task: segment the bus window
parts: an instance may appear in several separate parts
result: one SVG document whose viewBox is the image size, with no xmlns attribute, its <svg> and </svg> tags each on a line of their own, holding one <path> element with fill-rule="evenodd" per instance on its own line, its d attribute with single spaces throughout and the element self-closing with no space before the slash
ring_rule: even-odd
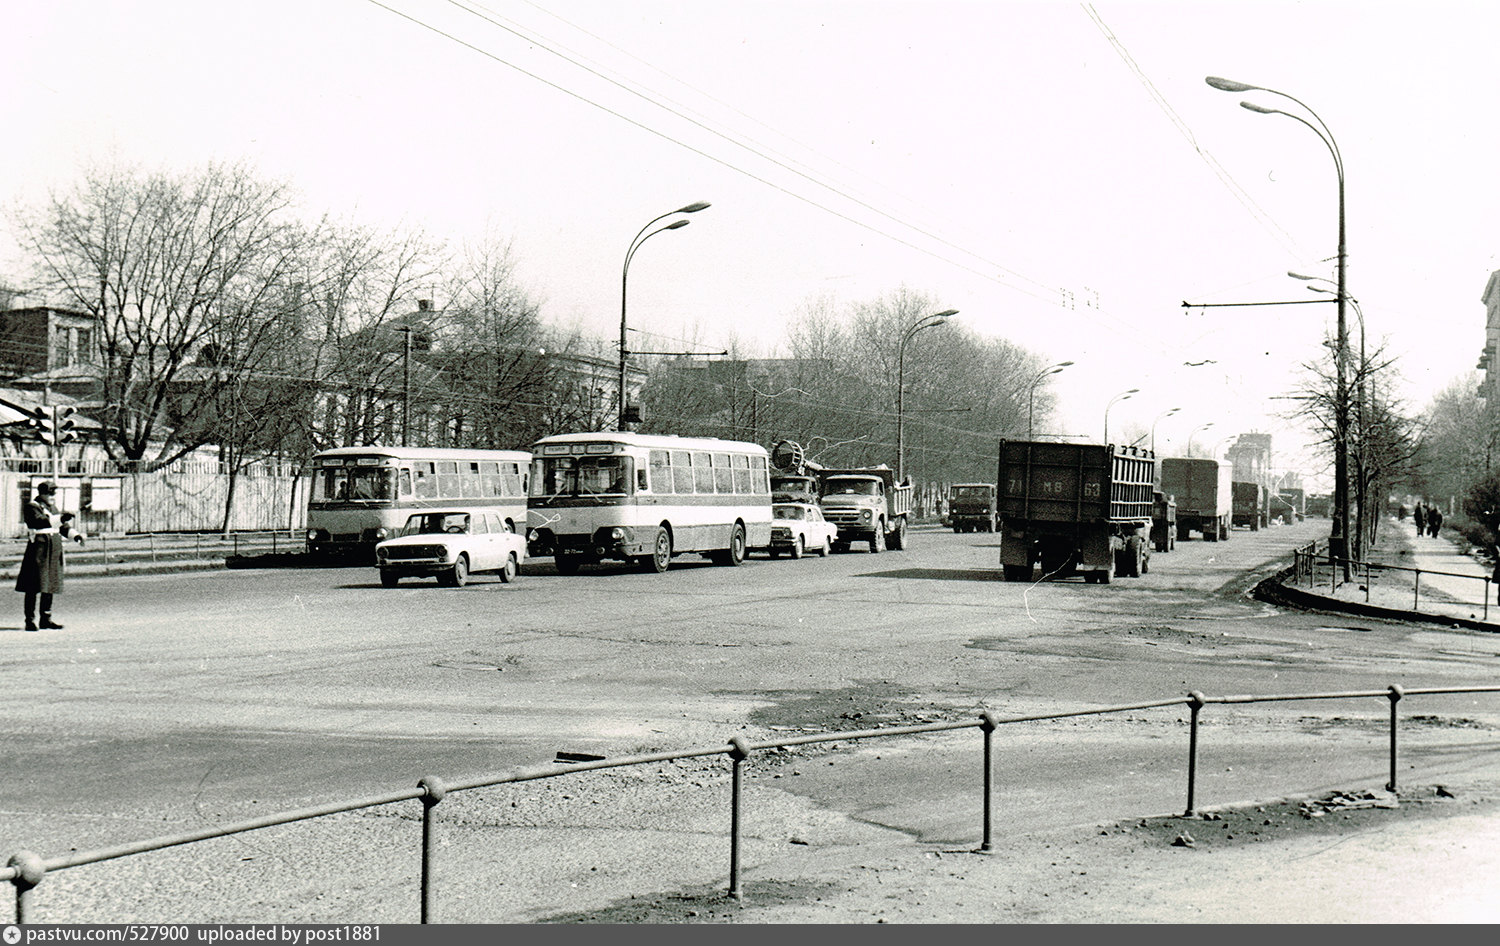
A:
<svg viewBox="0 0 1500 946">
<path fill-rule="evenodd" d="M 733 456 L 734 493 L 745 495 L 754 494 L 754 480 L 749 465 L 749 458 L 741 453 Z"/>
<path fill-rule="evenodd" d="M 399 498 L 404 499 L 409 499 L 412 495 L 412 477 L 410 469 L 402 468 L 399 472 Z"/>
<path fill-rule="evenodd" d="M 714 475 L 716 492 L 723 494 L 730 494 L 734 492 L 734 484 L 733 473 L 730 463 L 730 458 L 728 454 L 716 453 L 713 457 Z"/>
<path fill-rule="evenodd" d="M 752 472 L 754 479 L 754 488 L 753 493 L 759 495 L 770 495 L 770 485 L 766 456 L 751 456 Z"/>
<path fill-rule="evenodd" d="M 500 477 L 501 496 L 508 497 L 517 497 L 525 495 L 525 483 L 518 464 L 501 464 L 502 470 Z"/>
<path fill-rule="evenodd" d="M 481 494 L 482 481 L 478 462 L 460 464 L 459 480 L 462 496 L 469 499 L 478 498 Z"/>
<path fill-rule="evenodd" d="M 673 491 L 670 455 L 667 450 L 651 450 L 649 455 L 650 473 L 649 484 L 643 481 L 638 484 L 639 489 L 648 489 L 659 494 L 669 494 Z M 640 472 L 643 476 L 645 472 L 643 468 Z"/>
<path fill-rule="evenodd" d="M 673 493 L 689 495 L 694 494 L 694 477 L 689 452 L 674 450 L 671 453 L 671 462 L 673 474 Z"/>
<path fill-rule="evenodd" d="M 362 501 L 390 501 L 394 499 L 395 480 L 394 471 L 387 468 L 371 467 L 357 467 L 348 470 L 349 476 L 347 498 Z"/>
<path fill-rule="evenodd" d="M 418 462 L 414 464 L 413 474 L 414 480 L 413 489 L 415 497 L 421 499 L 428 499 L 435 498 L 437 494 L 436 487 L 436 478 L 434 472 L 434 466 L 432 462 Z"/>
<path fill-rule="evenodd" d="M 436 465 L 438 477 L 438 496 L 442 498 L 460 498 L 462 494 L 462 488 L 458 478 L 457 464 L 453 461 L 438 461 Z"/>
<path fill-rule="evenodd" d="M 699 494 L 711 494 L 715 493 L 713 473 L 710 454 L 705 452 L 694 452 L 692 456 L 693 464 L 693 471 L 694 491 Z"/>
</svg>

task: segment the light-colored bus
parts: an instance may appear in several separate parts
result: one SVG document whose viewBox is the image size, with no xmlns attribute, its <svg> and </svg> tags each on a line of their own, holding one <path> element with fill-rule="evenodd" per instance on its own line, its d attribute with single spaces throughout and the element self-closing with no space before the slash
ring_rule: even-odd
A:
<svg viewBox="0 0 1500 946">
<path fill-rule="evenodd" d="M 316 558 L 346 556 L 374 562 L 373 549 L 377 542 L 398 534 L 412 513 L 433 507 L 463 507 L 496 509 L 512 533 L 525 529 L 530 454 L 524 451 L 511 451 L 369 446 L 336 448 L 320 452 L 310 459 L 312 478 L 307 514 L 307 553 Z"/>
<path fill-rule="evenodd" d="M 698 552 L 724 565 L 739 565 L 749 548 L 769 546 L 772 514 L 768 449 L 753 443 L 620 432 L 561 434 L 540 439 L 532 448 L 533 456 L 528 518 L 531 555 L 552 555 L 559 573 L 574 574 L 582 564 L 608 560 L 635 562 L 646 571 L 665 572 L 673 555 Z"/>
</svg>

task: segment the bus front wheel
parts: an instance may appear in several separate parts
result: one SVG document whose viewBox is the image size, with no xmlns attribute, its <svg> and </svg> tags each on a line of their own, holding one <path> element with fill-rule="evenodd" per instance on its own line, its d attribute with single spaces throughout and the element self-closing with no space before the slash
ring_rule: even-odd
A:
<svg viewBox="0 0 1500 946">
<path fill-rule="evenodd" d="M 719 564 L 734 567 L 740 565 L 745 557 L 747 540 L 744 525 L 736 523 L 731 534 L 729 547 L 717 553 L 716 560 Z"/>
<path fill-rule="evenodd" d="M 668 569 L 672 552 L 672 542 L 670 533 L 663 527 L 659 527 L 653 545 L 652 554 L 640 557 L 639 562 L 643 570 L 658 573 L 664 572 Z"/>
</svg>

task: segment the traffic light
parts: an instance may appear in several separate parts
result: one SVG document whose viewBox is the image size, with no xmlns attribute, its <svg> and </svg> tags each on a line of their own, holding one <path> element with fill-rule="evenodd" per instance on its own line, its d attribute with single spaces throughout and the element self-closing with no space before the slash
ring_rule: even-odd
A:
<svg viewBox="0 0 1500 946">
<path fill-rule="evenodd" d="M 76 408 L 69 406 L 39 406 L 31 409 L 27 415 L 26 424 L 39 431 L 39 439 L 48 446 L 65 444 L 77 439 L 78 435 L 75 418 Z"/>
<path fill-rule="evenodd" d="M 69 406 L 53 407 L 53 422 L 52 426 L 53 442 L 59 445 L 67 443 L 77 439 L 76 421 L 73 416 L 76 412 L 76 408 Z"/>
</svg>

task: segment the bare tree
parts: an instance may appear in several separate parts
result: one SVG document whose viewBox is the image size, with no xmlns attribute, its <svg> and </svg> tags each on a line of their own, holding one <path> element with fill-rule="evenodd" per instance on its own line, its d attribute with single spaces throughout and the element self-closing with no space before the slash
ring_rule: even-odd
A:
<svg viewBox="0 0 1500 946">
<path fill-rule="evenodd" d="M 172 416 L 191 415 L 242 382 L 227 371 L 187 372 L 206 345 L 214 340 L 235 350 L 235 370 L 248 371 L 277 349 L 285 321 L 261 318 L 263 306 L 283 289 L 304 247 L 305 232 L 291 216 L 292 195 L 285 185 L 257 180 L 244 167 L 215 165 L 187 176 L 109 168 L 91 170 L 72 192 L 52 196 L 41 210 L 21 215 L 19 235 L 39 267 L 42 285 L 67 306 L 92 314 L 99 323 L 101 369 L 99 402 L 92 411 L 105 425 L 103 441 L 111 457 L 146 462 L 149 469 L 166 465 L 208 442 L 209 425 L 173 426 Z"/>
</svg>

